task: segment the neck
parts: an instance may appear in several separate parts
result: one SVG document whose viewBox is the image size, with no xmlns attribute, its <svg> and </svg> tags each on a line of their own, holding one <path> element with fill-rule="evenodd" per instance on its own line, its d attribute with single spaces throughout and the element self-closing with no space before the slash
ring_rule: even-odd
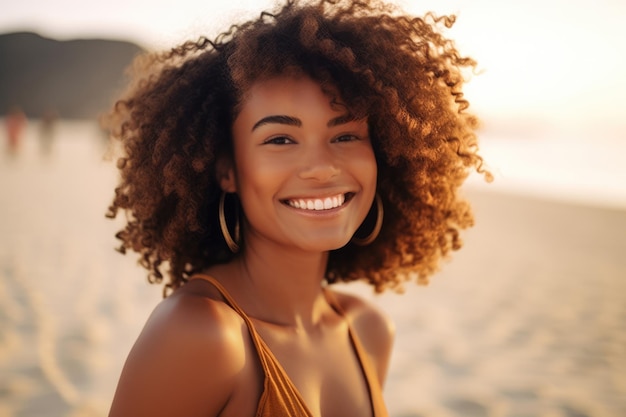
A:
<svg viewBox="0 0 626 417">
<path fill-rule="evenodd" d="M 314 327 L 319 323 L 326 303 L 321 289 L 329 254 L 282 249 L 278 251 L 276 247 L 269 248 L 265 245 L 250 245 L 236 262 L 239 291 L 246 306 L 246 312 L 252 317 L 262 321 L 278 325 L 300 328 Z"/>
</svg>

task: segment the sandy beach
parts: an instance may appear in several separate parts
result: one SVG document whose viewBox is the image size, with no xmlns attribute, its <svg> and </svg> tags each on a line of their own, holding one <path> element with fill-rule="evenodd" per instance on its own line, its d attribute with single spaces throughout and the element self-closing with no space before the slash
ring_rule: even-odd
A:
<svg viewBox="0 0 626 417">
<path fill-rule="evenodd" d="M 475 207 L 476 227 L 464 234 L 465 247 L 450 259 L 427 287 L 407 283 L 405 293 L 375 296 L 361 284 L 342 286 L 342 290 L 355 292 L 376 301 L 396 322 L 397 338 L 385 394 L 392 417 L 615 417 L 626 416 L 626 209 L 570 204 L 490 191 L 480 187 L 464 191 Z M 0 417 L 62 416 L 67 417 L 106 416 L 123 360 L 151 310 L 161 298 L 161 287 L 149 286 L 133 255 L 122 256 L 114 251 L 117 223 L 103 218 L 116 181 L 112 163 L 101 160 L 105 148 L 95 126 L 82 123 L 60 123 L 49 155 L 40 151 L 36 125 L 30 127 L 18 153 L 10 156 L 0 149 L 0 393 Z"/>
</svg>

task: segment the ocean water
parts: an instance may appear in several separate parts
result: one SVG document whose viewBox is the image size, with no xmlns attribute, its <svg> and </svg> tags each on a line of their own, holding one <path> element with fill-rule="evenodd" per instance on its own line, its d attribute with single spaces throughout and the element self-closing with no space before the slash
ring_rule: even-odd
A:
<svg viewBox="0 0 626 417">
<path fill-rule="evenodd" d="M 489 170 L 495 175 L 495 181 L 487 186 L 478 175 L 472 175 L 469 179 L 469 185 L 483 189 L 515 194 L 519 194 L 572 203 L 619 208 L 626 208 L 626 165 L 623 160 L 626 153 L 626 127 L 609 129 L 573 128 L 549 128 L 524 134 L 516 134 L 509 132 L 485 132 L 479 136 L 481 153 Z"/>
<path fill-rule="evenodd" d="M 483 148 L 497 181 L 486 186 L 475 176 L 467 190 L 476 210 L 477 226 L 465 234 L 465 247 L 446 262 L 427 288 L 407 283 L 405 293 L 376 295 L 360 284 L 340 287 L 370 300 L 390 315 L 397 327 L 396 344 L 384 393 L 392 417 L 616 417 L 626 415 L 626 257 L 626 210 L 620 201 L 624 193 L 620 158 L 620 142 L 601 142 L 608 155 L 593 154 L 598 142 L 577 144 L 559 136 L 544 142 L 486 138 Z M 122 256 L 113 250 L 119 223 L 103 218 L 117 177 L 112 163 L 102 160 L 106 145 L 95 124 L 63 121 L 55 126 L 49 148 L 43 147 L 38 124 L 31 123 L 16 153 L 0 152 L 0 378 L 0 417 L 60 416 L 77 417 L 105 416 L 124 360 L 148 315 L 161 298 L 160 287 L 148 285 L 133 256 Z M 579 179 L 565 189 L 558 188 L 574 171 Z"/>
</svg>

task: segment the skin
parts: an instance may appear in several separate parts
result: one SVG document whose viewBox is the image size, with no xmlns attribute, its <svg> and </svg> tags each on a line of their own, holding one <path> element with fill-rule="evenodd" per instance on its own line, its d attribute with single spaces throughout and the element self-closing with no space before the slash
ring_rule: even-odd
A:
<svg viewBox="0 0 626 417">
<path fill-rule="evenodd" d="M 259 333 L 285 370 L 314 416 L 372 416 L 367 385 L 348 335 L 348 319 L 376 369 L 381 387 L 386 375 L 392 346 L 393 328 L 388 318 L 371 305 L 351 295 L 334 292 L 334 296 L 346 316 L 339 315 L 328 303 L 321 287 L 329 251 L 346 245 L 371 208 L 376 188 L 376 163 L 369 138 L 366 120 L 350 120 L 344 106 L 331 106 L 331 98 L 323 93 L 319 85 L 307 77 L 283 76 L 257 82 L 248 92 L 233 126 L 234 161 L 223 160 L 218 176 L 223 191 L 238 193 L 245 215 L 243 230 L 244 249 L 232 262 L 212 267 L 205 272 L 219 281 L 251 319 Z M 109 416 L 147 415 L 154 416 L 254 416 L 263 387 L 264 375 L 246 325 L 238 314 L 225 304 L 216 289 L 205 280 L 196 277 L 158 305 L 133 348 L 125 365 Z M 312 206 L 327 203 L 327 210 L 303 210 L 310 200 Z"/>
</svg>

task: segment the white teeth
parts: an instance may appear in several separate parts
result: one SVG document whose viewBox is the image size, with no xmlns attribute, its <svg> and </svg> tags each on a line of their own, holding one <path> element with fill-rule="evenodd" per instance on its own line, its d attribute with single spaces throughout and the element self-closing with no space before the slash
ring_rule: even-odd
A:
<svg viewBox="0 0 626 417">
<path fill-rule="evenodd" d="M 313 199 L 307 200 L 303 199 L 293 200 L 288 200 L 288 204 L 292 207 L 299 209 L 319 211 L 332 209 L 340 206 L 344 204 L 345 200 L 345 196 L 342 194 L 337 196 L 331 197 L 327 197 L 324 199 Z"/>
</svg>

